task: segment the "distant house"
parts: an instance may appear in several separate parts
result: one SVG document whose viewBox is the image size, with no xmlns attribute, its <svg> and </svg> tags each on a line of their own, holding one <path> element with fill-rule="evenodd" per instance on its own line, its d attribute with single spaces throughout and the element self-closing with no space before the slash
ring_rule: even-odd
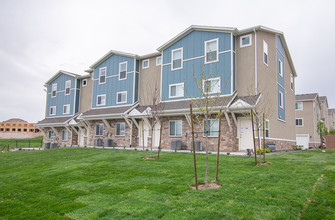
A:
<svg viewBox="0 0 335 220">
<path fill-rule="evenodd" d="M 335 129 L 335 109 L 328 109 L 328 117 L 327 126 L 330 130 L 331 128 Z"/>
<path fill-rule="evenodd" d="M 26 121 L 21 119 L 15 118 L 5 121 L 1 122 L 0 125 L 0 132 L 9 133 L 28 133 L 32 134 L 36 133 L 40 133 L 40 130 L 34 126 L 34 123 L 29 123 Z"/>
</svg>

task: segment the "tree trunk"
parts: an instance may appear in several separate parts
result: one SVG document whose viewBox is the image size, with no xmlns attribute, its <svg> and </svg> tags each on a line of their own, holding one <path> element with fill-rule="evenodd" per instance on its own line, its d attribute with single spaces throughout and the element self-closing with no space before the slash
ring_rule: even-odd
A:
<svg viewBox="0 0 335 220">
<path fill-rule="evenodd" d="M 142 139 L 143 153 L 143 159 L 145 159 L 145 155 L 144 142 L 144 120 L 142 120 Z"/>
<path fill-rule="evenodd" d="M 219 129 L 218 138 L 218 142 L 217 157 L 216 172 L 216 182 L 218 182 L 218 177 L 219 161 L 220 145 L 220 137 L 221 121 L 221 111 L 220 109 L 219 116 Z"/>
<path fill-rule="evenodd" d="M 154 126 L 152 123 L 151 132 L 151 149 L 150 156 L 152 159 L 152 153 L 153 143 L 154 141 L 153 142 L 154 138 L 153 140 L 154 135 L 153 131 L 154 133 Z"/>
<path fill-rule="evenodd" d="M 261 153 L 261 145 L 260 130 L 260 125 L 259 127 L 260 123 L 259 119 L 255 121 L 257 121 L 257 128 L 258 142 L 260 154 L 259 155 L 259 163 L 261 163 L 262 154 Z"/>
<path fill-rule="evenodd" d="M 197 172 L 196 161 L 196 152 L 195 145 L 194 130 L 193 114 L 192 111 L 192 104 L 190 104 L 190 109 L 191 119 L 192 135 L 193 154 L 194 164 L 195 176 L 195 180 L 196 190 L 198 190 Z"/>
<path fill-rule="evenodd" d="M 255 160 L 255 165 L 257 165 L 257 154 L 256 149 L 255 138 L 254 127 L 254 123 L 253 112 L 251 109 L 250 111 L 252 123 L 252 127 L 253 139 L 254 150 Z"/>
<path fill-rule="evenodd" d="M 265 163 L 265 134 L 266 136 L 265 127 L 265 115 L 263 112 L 263 163 Z"/>
<path fill-rule="evenodd" d="M 159 142 L 158 155 L 158 159 L 159 159 L 161 147 L 162 131 L 162 122 L 160 122 L 160 138 Z"/>
</svg>

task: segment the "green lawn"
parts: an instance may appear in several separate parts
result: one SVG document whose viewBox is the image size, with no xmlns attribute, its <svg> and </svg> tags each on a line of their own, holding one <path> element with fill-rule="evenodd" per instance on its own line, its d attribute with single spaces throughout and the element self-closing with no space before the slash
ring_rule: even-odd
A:
<svg viewBox="0 0 335 220">
<path fill-rule="evenodd" d="M 5 151 L 9 150 L 7 149 L 22 148 L 38 148 L 42 147 L 42 144 L 43 136 L 40 136 L 38 137 L 26 139 L 0 139 L 0 151 L 4 150 Z"/>
<path fill-rule="evenodd" d="M 189 186 L 194 183 L 193 162 L 192 154 L 172 153 L 162 153 L 160 160 L 141 160 L 142 152 L 98 149 L 53 149 L 53 150 L 0 153 L 0 219 L 118 219 L 122 218 L 155 219 L 159 218 L 170 219 L 296 219 L 301 215 L 301 219 L 334 219 L 335 195 L 334 191 L 335 175 L 335 151 L 327 150 L 326 154 L 318 150 L 277 154 L 268 156 L 268 160 L 273 164 L 269 166 L 254 166 L 254 158 L 221 156 L 220 174 L 219 178 L 222 188 L 198 191 L 192 190 Z M 199 179 L 204 181 L 205 167 L 205 155 L 197 155 L 198 163 Z M 210 179 L 215 179 L 215 155 L 210 155 Z"/>
</svg>

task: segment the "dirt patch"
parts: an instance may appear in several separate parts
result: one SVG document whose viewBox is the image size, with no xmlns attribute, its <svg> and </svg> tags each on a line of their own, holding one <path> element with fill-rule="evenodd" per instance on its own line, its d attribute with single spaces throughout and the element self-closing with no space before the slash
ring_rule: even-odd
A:
<svg viewBox="0 0 335 220">
<path fill-rule="evenodd" d="M 198 190 L 213 189 L 217 189 L 223 187 L 219 184 L 214 182 L 212 182 L 208 184 L 200 183 L 198 185 Z M 191 185 L 192 189 L 196 189 L 195 185 Z"/>
<path fill-rule="evenodd" d="M 145 157 L 142 159 L 147 160 L 155 160 L 160 158 L 157 157 Z"/>
<path fill-rule="evenodd" d="M 261 165 L 272 165 L 272 163 L 270 162 L 262 162 Z"/>
</svg>

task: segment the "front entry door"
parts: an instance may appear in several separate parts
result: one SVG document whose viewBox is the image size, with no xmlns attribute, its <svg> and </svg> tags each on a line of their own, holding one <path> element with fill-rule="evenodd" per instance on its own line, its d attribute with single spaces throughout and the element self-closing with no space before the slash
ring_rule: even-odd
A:
<svg viewBox="0 0 335 220">
<path fill-rule="evenodd" d="M 242 151 L 248 149 L 253 149 L 253 144 L 252 127 L 251 118 L 247 117 L 243 118 L 240 118 L 238 119 L 239 123 L 239 150 Z"/>
</svg>

